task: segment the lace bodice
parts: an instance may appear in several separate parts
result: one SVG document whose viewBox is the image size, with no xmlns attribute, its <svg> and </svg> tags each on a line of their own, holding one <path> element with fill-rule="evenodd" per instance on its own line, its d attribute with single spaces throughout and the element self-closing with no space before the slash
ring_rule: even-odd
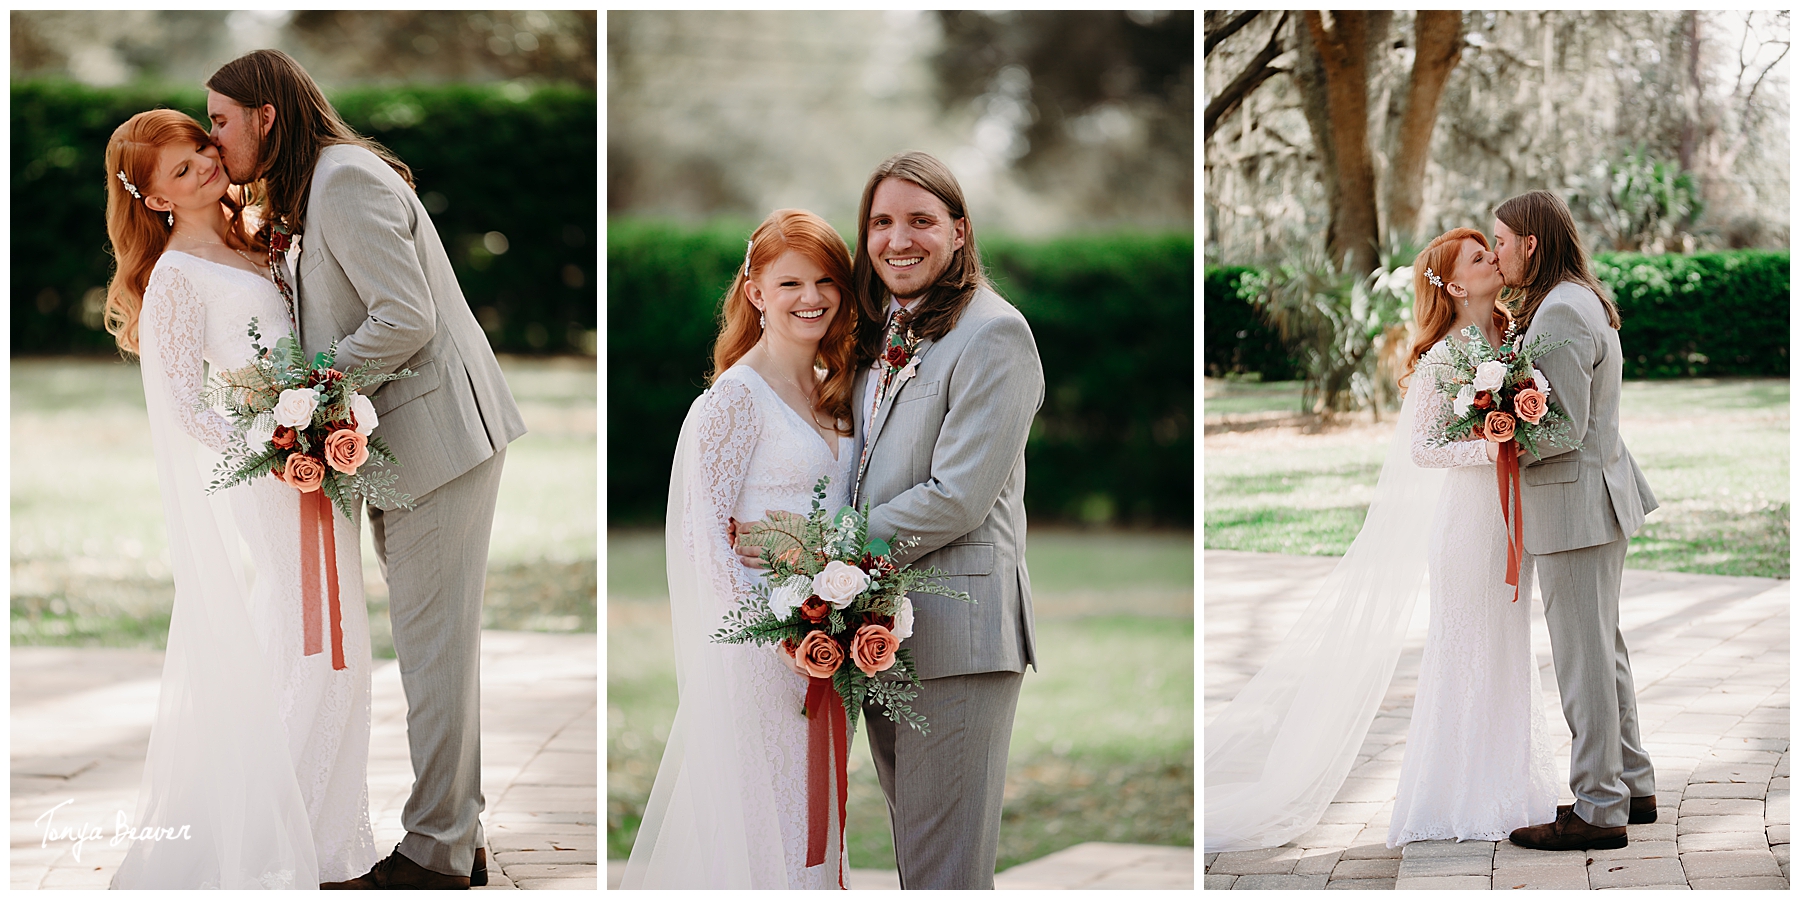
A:
<svg viewBox="0 0 1800 900">
<path fill-rule="evenodd" d="M 247 331 L 250 320 L 256 318 L 265 347 L 291 332 L 284 303 L 274 284 L 260 275 L 177 251 L 168 251 L 159 258 L 146 285 L 140 326 L 156 330 L 172 394 L 177 399 L 194 398 L 195 403 L 177 402 L 177 416 L 184 431 L 214 451 L 222 452 L 233 439 L 233 430 L 225 416 L 197 404 L 205 385 L 207 363 L 222 370 L 245 366 L 253 356 Z"/>
<path fill-rule="evenodd" d="M 1443 468 L 1493 465 L 1486 455 L 1485 440 L 1460 441 L 1436 447 L 1432 445 L 1451 399 L 1440 390 L 1436 382 L 1436 368 L 1420 367 L 1412 389 L 1425 391 L 1421 394 L 1415 417 L 1412 444 L 1412 459 L 1416 465 L 1426 468 Z M 1433 348 L 1444 345 L 1450 339 L 1446 338 Z"/>
</svg>

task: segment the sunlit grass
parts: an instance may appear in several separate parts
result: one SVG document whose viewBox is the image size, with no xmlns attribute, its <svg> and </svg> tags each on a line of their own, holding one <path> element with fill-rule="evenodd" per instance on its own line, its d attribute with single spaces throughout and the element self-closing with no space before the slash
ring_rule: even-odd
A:
<svg viewBox="0 0 1800 900">
<path fill-rule="evenodd" d="M 1788 382 L 1784 379 L 1696 379 L 1628 382 L 1623 387 L 1620 427 L 1624 442 L 1645 473 L 1660 505 L 1633 539 L 1627 559 L 1629 567 L 1713 574 L 1789 577 L 1789 483 Z M 1391 424 L 1371 424 L 1359 415 L 1348 426 L 1309 435 L 1292 426 L 1207 434 L 1204 449 L 1205 547 L 1266 552 L 1327 555 L 1343 554 L 1361 526 L 1377 478 Z M 1300 407 L 1297 382 L 1271 385 L 1209 384 L 1204 416 L 1210 424 L 1228 413 Z"/>
<path fill-rule="evenodd" d="M 21 359 L 12 361 L 11 643 L 163 647 L 173 595 L 165 532 L 137 366 L 115 360 Z M 589 633 L 597 627 L 596 526 L 596 396 L 593 360 L 505 358 L 501 362 L 531 432 L 509 446 L 492 536 L 484 618 L 484 627 Z M 386 589 L 365 526 L 363 575 L 376 654 L 392 658 Z"/>
</svg>

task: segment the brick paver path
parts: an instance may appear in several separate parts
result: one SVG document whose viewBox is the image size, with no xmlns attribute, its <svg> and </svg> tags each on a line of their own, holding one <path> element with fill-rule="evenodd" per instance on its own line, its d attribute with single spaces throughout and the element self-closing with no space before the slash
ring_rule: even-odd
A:
<svg viewBox="0 0 1800 900">
<path fill-rule="evenodd" d="M 1194 885 L 1194 848 L 1165 846 L 1091 842 L 1070 847 L 995 874 L 995 890 L 1192 890 Z M 854 890 L 901 890 L 896 870 L 849 869 L 845 884 Z M 617 889 L 622 878 L 625 860 L 608 860 L 608 889 Z"/>
<path fill-rule="evenodd" d="M 106 888 L 127 847 L 110 845 L 119 811 L 134 814 L 162 666 L 162 653 L 136 650 L 12 647 L 11 652 L 11 823 L 10 884 L 13 889 Z M 490 855 L 490 888 L 597 889 L 597 646 L 594 636 L 488 631 L 482 635 L 483 816 Z M 399 815 L 413 781 L 405 738 L 405 702 L 395 661 L 385 660 L 374 667 L 369 786 L 376 849 L 384 857 L 403 836 Z M 84 824 L 103 833 L 76 851 L 74 840 L 46 840 L 39 817 L 65 800 L 74 802 L 55 811 L 56 826 Z"/>
<path fill-rule="evenodd" d="M 1658 822 L 1628 827 L 1629 845 L 1622 850 L 1554 853 L 1521 849 L 1505 841 L 1417 842 L 1391 851 L 1385 845 L 1425 633 L 1425 602 L 1416 618 L 1391 686 L 1347 781 L 1316 828 L 1279 849 L 1203 855 L 1205 888 L 1598 889 L 1620 888 L 1787 889 L 1789 881 L 1788 581 L 1625 570 L 1620 619 L 1631 653 L 1644 739 L 1657 773 Z M 1336 559 L 1204 551 L 1205 720 L 1211 720 L 1257 669 L 1309 601 Z M 1564 804 L 1571 801 L 1567 781 L 1569 735 L 1562 718 L 1540 602 L 1533 597 L 1533 645 L 1540 667 L 1552 733 L 1561 736 L 1556 754 Z"/>
</svg>

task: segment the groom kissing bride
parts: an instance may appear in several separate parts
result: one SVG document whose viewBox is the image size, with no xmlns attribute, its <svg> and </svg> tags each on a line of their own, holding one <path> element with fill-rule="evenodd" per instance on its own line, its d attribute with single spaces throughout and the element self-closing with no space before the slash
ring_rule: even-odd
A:
<svg viewBox="0 0 1800 900">
<path fill-rule="evenodd" d="M 694 401 L 683 427 L 671 476 L 666 554 L 680 705 L 621 885 L 626 888 L 844 888 L 842 767 L 809 766 L 828 742 L 811 743 L 803 706 L 809 679 L 791 653 L 708 641 L 727 610 L 754 602 L 768 561 L 739 537 L 770 514 L 806 510 L 821 477 L 827 477 L 823 509 L 869 505 L 868 537 L 918 541 L 893 552 L 894 562 L 939 569 L 950 589 L 968 594 L 973 604 L 917 592 L 887 626 L 911 653 L 921 687 L 910 705 L 929 722 L 929 733 L 889 721 L 870 699 L 861 715 L 890 816 L 903 889 L 992 889 L 1008 748 L 1024 668 L 1034 662 L 1029 580 L 1025 564 L 1024 447 L 1045 384 L 1035 342 L 1023 316 L 987 285 L 962 189 L 943 162 L 909 151 L 882 162 L 867 181 L 860 203 L 855 256 L 823 219 L 802 210 L 776 210 L 753 232 L 724 299 L 709 389 Z"/>
<path fill-rule="evenodd" d="M 1357 757 L 1393 674 L 1422 579 L 1429 571 L 1430 619 L 1387 837 L 1389 848 L 1420 840 L 1503 840 L 1540 851 L 1624 848 L 1629 825 L 1656 821 L 1655 776 L 1641 740 L 1629 657 L 1619 622 L 1619 590 L 1628 541 L 1658 504 L 1618 433 L 1623 354 L 1617 309 L 1594 274 L 1566 204 L 1548 191 L 1532 191 L 1496 207 L 1492 243 L 1477 229 L 1457 228 L 1435 239 L 1413 262 L 1416 332 L 1402 384 L 1407 396 L 1363 528 L 1297 623 L 1259 672 L 1206 727 L 1206 852 L 1280 847 L 1317 825 L 1355 764 L 1386 764 Z M 1541 591 L 1565 720 L 1572 734 L 1569 805 L 1558 806 L 1547 724 L 1542 713 L 1526 605 L 1534 573 Z M 1500 381 L 1471 380 L 1445 360 L 1487 359 Z M 1485 411 L 1484 428 L 1453 429 L 1472 405 Z M 1523 429 L 1552 421 L 1558 424 L 1528 443 Z M 1502 387 L 1511 385 L 1519 404 L 1501 412 Z M 1507 352 L 1526 362 L 1515 379 Z M 1506 307 L 1498 301 L 1504 287 L 1516 294 Z"/>
<path fill-rule="evenodd" d="M 119 266 L 108 290 L 107 324 L 122 350 L 139 354 L 176 588 L 158 714 L 151 733 L 136 830 L 191 828 L 191 841 L 135 841 L 112 882 L 115 888 L 463 889 L 487 883 L 481 792 L 479 642 L 487 550 L 506 446 L 526 428 L 404 162 L 347 126 L 300 64 L 279 51 L 260 50 L 227 63 L 206 82 L 210 135 L 183 113 L 161 108 L 139 113 L 117 128 L 106 148 L 107 228 Z M 377 860 L 368 813 L 370 658 L 355 497 L 368 498 L 368 521 L 389 593 L 395 652 L 407 703 L 407 735 L 415 779 L 400 818 L 407 834 L 390 856 Z M 208 389 L 207 382 L 273 365 L 257 333 L 284 358 L 329 359 L 284 391 L 268 431 L 241 420 L 249 388 Z M 322 477 L 354 476 L 384 444 L 400 465 L 384 469 L 390 492 L 323 499 Z M 262 461 L 212 503 L 206 496 L 203 449 Z M 258 577 L 246 591 L 235 552 L 245 546 Z M 330 387 L 353 381 L 364 391 L 325 405 Z M 332 431 L 322 449 L 303 443 L 315 427 Z M 362 379 L 403 370 L 412 374 L 388 384 Z"/>
</svg>

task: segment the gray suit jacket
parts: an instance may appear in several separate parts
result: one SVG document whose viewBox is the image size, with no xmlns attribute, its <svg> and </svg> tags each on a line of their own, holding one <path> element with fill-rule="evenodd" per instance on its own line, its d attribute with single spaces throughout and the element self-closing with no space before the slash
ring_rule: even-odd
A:
<svg viewBox="0 0 1800 900">
<path fill-rule="evenodd" d="M 1525 549 L 1535 555 L 1592 547 L 1627 538 L 1641 527 L 1647 514 L 1658 505 L 1642 473 L 1620 439 L 1618 429 L 1621 388 L 1622 352 L 1617 330 L 1609 325 L 1600 299 L 1589 289 L 1571 281 L 1556 286 L 1541 304 L 1524 336 L 1526 343 L 1541 335 L 1571 342 L 1534 362 L 1552 386 L 1549 397 L 1570 415 L 1573 435 L 1583 449 L 1558 451 L 1541 459 L 1522 454 L 1521 486 Z"/>
<path fill-rule="evenodd" d="M 1044 380 L 1035 342 L 1024 317 L 997 294 L 981 288 L 947 336 L 923 343 L 917 372 L 869 423 L 862 420 L 869 411 L 859 401 L 858 428 L 871 448 L 867 468 L 857 488 L 856 503 L 871 502 L 870 537 L 920 539 L 900 560 L 946 571 L 951 588 L 969 592 L 975 604 L 927 594 L 912 594 L 916 613 L 914 633 L 908 641 L 921 679 L 1000 671 L 1021 672 L 1035 662 L 1029 575 L 1025 560 L 1026 537 L 1024 446 L 1044 394 Z M 863 370 L 852 397 L 861 398 L 871 370 Z"/>
<path fill-rule="evenodd" d="M 374 433 L 384 438 L 399 460 L 397 490 L 418 498 L 473 468 L 525 432 L 525 425 L 486 338 L 462 294 L 447 255 L 431 221 L 413 190 L 378 156 L 358 145 L 324 147 L 314 171 L 298 261 L 296 288 L 302 343 L 310 357 L 338 340 L 337 369 L 346 370 L 368 360 L 380 360 L 382 372 L 408 368 L 418 375 L 380 386 L 370 395 L 380 422 Z"/>
</svg>

